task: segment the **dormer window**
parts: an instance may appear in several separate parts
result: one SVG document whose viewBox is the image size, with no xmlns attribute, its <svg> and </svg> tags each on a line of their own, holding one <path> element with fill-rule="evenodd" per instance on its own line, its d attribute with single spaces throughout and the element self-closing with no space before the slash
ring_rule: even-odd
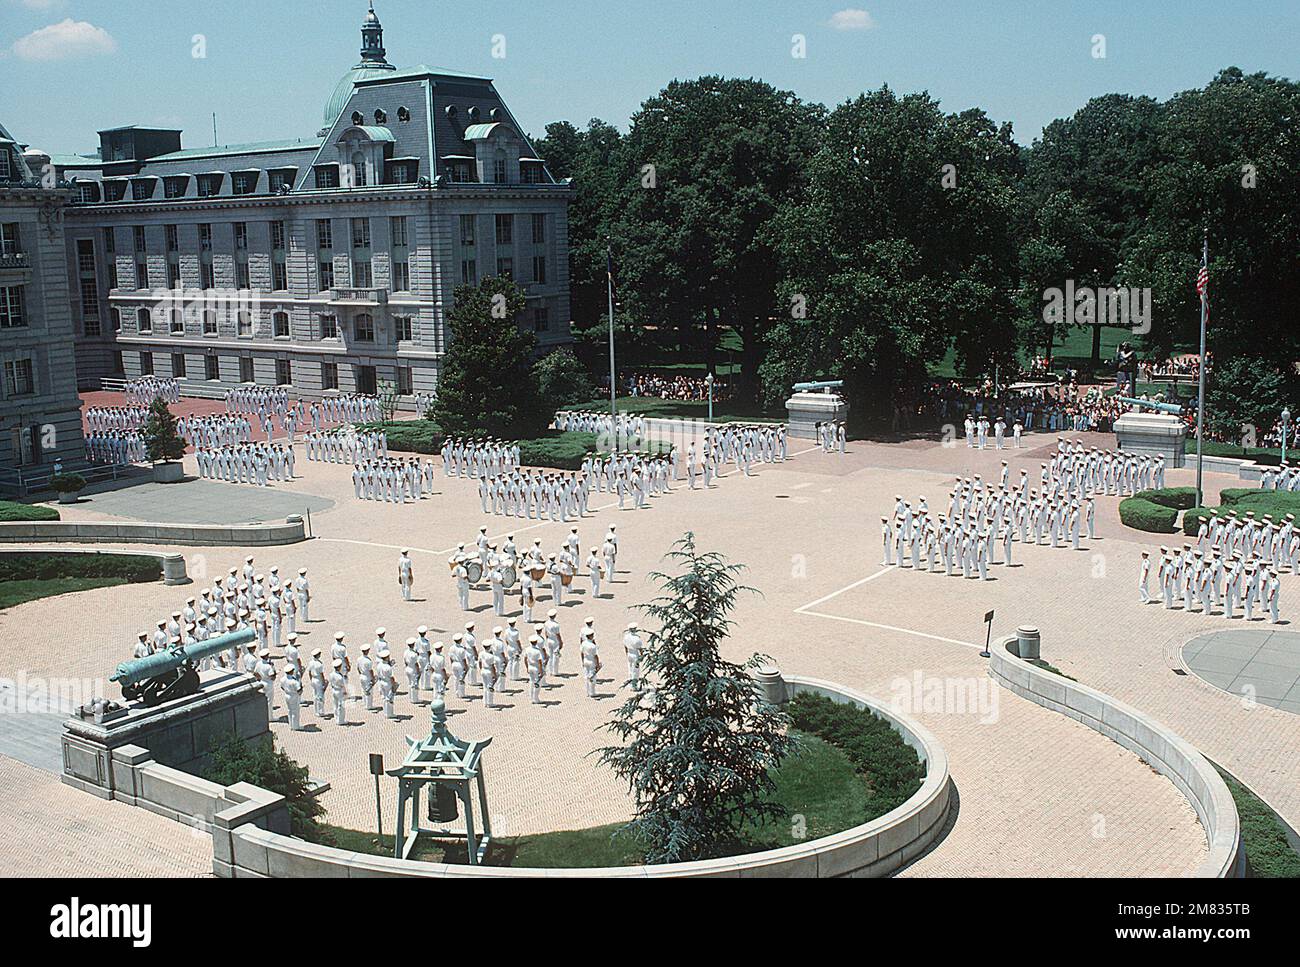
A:
<svg viewBox="0 0 1300 967">
<path fill-rule="evenodd" d="M 404 106 L 399 106 L 397 113 L 397 120 L 401 123 L 406 123 L 410 121 L 411 117 L 409 109 Z"/>
<path fill-rule="evenodd" d="M 258 174 L 254 172 L 237 172 L 232 175 L 232 194 L 239 195 L 243 195 L 252 193 L 256 186 Z"/>
<path fill-rule="evenodd" d="M 198 188 L 197 193 L 199 197 L 212 197 L 220 193 L 223 178 L 223 174 L 206 174 L 198 176 Z"/>
<path fill-rule="evenodd" d="M 12 180 L 12 165 L 10 151 L 7 146 L 0 146 L 0 180 Z"/>
<path fill-rule="evenodd" d="M 164 178 L 164 194 L 165 198 L 178 198 L 184 196 L 188 186 L 188 176 L 172 176 Z"/>
<path fill-rule="evenodd" d="M 104 183 L 106 200 L 111 201 L 119 201 L 124 198 L 127 184 L 123 181 L 107 181 Z"/>
<path fill-rule="evenodd" d="M 383 125 L 387 123 L 387 113 L 381 109 L 376 109 L 374 113 L 374 120 L 377 125 Z"/>
<path fill-rule="evenodd" d="M 338 188 L 340 184 L 340 178 L 339 165 L 332 163 L 320 164 L 315 169 L 315 185 L 317 189 L 325 189 Z"/>
<path fill-rule="evenodd" d="M 361 126 L 364 122 L 364 116 L 359 112 L 354 112 L 351 116 L 351 121 L 353 126 Z"/>
</svg>

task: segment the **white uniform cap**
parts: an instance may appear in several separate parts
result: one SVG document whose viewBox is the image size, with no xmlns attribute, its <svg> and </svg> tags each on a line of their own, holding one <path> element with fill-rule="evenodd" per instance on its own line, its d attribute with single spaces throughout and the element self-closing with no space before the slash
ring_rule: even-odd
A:
<svg viewBox="0 0 1300 967">
<path fill-rule="evenodd" d="M 548 611 L 548 617 L 554 618 L 557 614 L 557 612 L 554 608 Z"/>
<path fill-rule="evenodd" d="M 420 625 L 417 629 L 418 635 L 422 636 L 426 634 L 428 630 L 427 626 Z"/>
<path fill-rule="evenodd" d="M 331 666 L 337 669 L 342 667 L 343 663 L 341 659 L 334 659 Z"/>
<path fill-rule="evenodd" d="M 375 635 L 381 637 L 386 634 L 386 630 L 383 626 L 376 629 Z"/>
</svg>

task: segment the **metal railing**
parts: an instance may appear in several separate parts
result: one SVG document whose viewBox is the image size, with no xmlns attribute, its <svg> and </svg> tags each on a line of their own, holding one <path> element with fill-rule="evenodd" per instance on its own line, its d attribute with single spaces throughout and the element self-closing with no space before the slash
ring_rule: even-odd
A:
<svg viewBox="0 0 1300 967">
<path fill-rule="evenodd" d="M 15 468 L 0 468 L 0 493 L 22 497 L 33 495 L 50 489 L 50 482 L 55 473 L 50 464 Z M 64 465 L 63 474 L 75 473 L 90 483 L 106 480 L 116 480 L 135 468 L 134 464 L 88 464 Z"/>
</svg>

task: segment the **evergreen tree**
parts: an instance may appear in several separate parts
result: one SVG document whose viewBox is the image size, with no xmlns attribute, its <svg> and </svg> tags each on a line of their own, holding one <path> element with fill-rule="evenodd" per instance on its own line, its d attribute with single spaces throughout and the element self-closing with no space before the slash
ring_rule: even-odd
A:
<svg viewBox="0 0 1300 967">
<path fill-rule="evenodd" d="M 536 345 L 533 334 L 520 328 L 516 320 L 526 304 L 523 291 L 509 278 L 486 278 L 478 286 L 462 285 L 455 289 L 454 306 L 447 315 L 450 344 L 443 363 L 436 400 L 429 413 L 444 431 L 451 434 L 489 434 L 505 438 L 528 438 L 536 435 L 549 421 L 551 415 L 542 406 L 531 364 Z"/>
<path fill-rule="evenodd" d="M 549 353 L 537 361 L 533 368 L 543 406 L 549 411 L 572 405 L 588 403 L 597 398 L 598 392 L 587 370 L 570 349 L 562 348 Z"/>
<path fill-rule="evenodd" d="M 179 436 L 176 419 L 164 401 L 159 397 L 155 397 L 149 408 L 148 415 L 142 431 L 149 460 L 155 463 L 181 459 L 185 451 L 185 442 Z"/>
<path fill-rule="evenodd" d="M 311 789 L 308 768 L 299 764 L 281 749 L 275 748 L 273 741 L 250 742 L 231 732 L 213 742 L 210 752 L 210 762 L 203 776 L 213 782 L 227 786 L 245 782 L 284 796 L 286 800 L 293 835 L 312 842 L 328 842 L 328 832 L 320 827 L 327 810 Z"/>
<path fill-rule="evenodd" d="M 652 574 L 664 594 L 640 608 L 662 628 L 649 634 L 640 667 L 647 689 L 625 701 L 605 727 L 624 743 L 599 750 L 600 760 L 627 782 L 636 799 L 636 818 L 625 828 L 644 848 L 647 863 L 691 861 L 718 855 L 735 846 L 745 827 L 787 814 L 772 798 L 774 769 L 792 748 L 788 716 L 763 699 L 749 673 L 761 661 L 758 655 L 742 666 L 723 660 L 719 650 L 732 625 L 728 617 L 741 590 L 734 577 L 744 567 L 728 563 L 721 554 L 698 552 L 693 533 L 685 534 L 667 557 L 683 566 L 678 575 Z"/>
</svg>

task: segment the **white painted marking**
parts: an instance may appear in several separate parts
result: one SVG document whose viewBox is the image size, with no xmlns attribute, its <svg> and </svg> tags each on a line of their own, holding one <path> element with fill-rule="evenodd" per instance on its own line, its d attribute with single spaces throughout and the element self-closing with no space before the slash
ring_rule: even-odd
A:
<svg viewBox="0 0 1300 967">
<path fill-rule="evenodd" d="M 854 618 L 809 611 L 800 609 L 797 613 L 870 627 L 967 647 L 980 650 L 982 646 L 972 643 L 930 634 L 909 629 Z"/>
<path fill-rule="evenodd" d="M 897 566 L 891 565 L 884 567 L 879 571 L 844 587 L 799 608 L 795 609 L 795 613 L 803 613 L 844 593 L 876 579 L 892 571 L 897 570 Z"/>
</svg>

